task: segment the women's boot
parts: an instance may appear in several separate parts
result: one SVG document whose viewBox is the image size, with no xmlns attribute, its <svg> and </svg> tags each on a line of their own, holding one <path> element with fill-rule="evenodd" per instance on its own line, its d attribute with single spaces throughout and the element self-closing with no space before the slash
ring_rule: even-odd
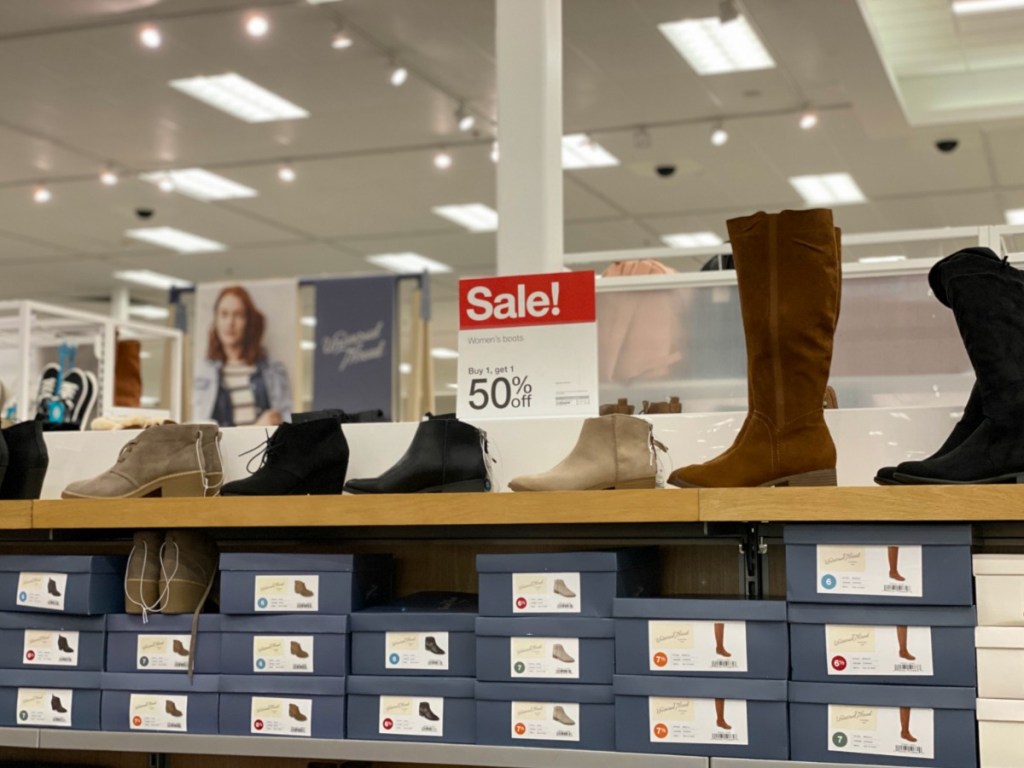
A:
<svg viewBox="0 0 1024 768">
<path fill-rule="evenodd" d="M 7 470 L 5 474 L 0 468 L 0 500 L 28 500 L 39 499 L 49 462 L 48 451 L 45 443 L 41 422 L 29 421 L 13 425 L 0 432 L 0 439 L 6 445 Z M 0 447 L 0 465 L 3 464 L 4 449 Z"/>
<path fill-rule="evenodd" d="M 125 610 L 127 614 L 145 615 L 149 612 L 159 611 L 161 551 L 164 537 L 163 532 L 153 531 L 138 531 L 133 536 L 133 546 L 127 562 L 125 581 Z"/>
<path fill-rule="evenodd" d="M 159 555 L 159 611 L 166 614 L 177 614 L 194 613 L 201 610 L 212 587 L 218 564 L 218 548 L 213 539 L 200 530 L 186 529 L 168 531 Z"/>
</svg>

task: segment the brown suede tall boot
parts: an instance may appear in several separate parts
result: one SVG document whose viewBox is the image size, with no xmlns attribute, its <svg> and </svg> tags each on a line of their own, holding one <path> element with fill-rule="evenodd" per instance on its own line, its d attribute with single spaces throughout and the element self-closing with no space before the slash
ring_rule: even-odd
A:
<svg viewBox="0 0 1024 768">
<path fill-rule="evenodd" d="M 840 274 L 837 238 L 830 209 L 787 211 L 770 215 L 762 212 L 727 222 L 736 268 L 747 351 L 749 400 L 747 417 L 732 447 L 712 461 L 675 470 L 668 481 L 680 487 L 743 487 L 785 485 L 835 485 L 836 450 L 824 420 L 823 402 L 832 356 L 833 339 L 839 311 Z"/>
</svg>

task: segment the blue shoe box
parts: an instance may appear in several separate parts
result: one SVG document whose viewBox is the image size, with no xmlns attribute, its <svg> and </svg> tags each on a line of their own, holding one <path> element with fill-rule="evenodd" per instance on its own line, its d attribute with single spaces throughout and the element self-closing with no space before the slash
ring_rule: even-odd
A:
<svg viewBox="0 0 1024 768">
<path fill-rule="evenodd" d="M 225 675 L 220 677 L 220 692 L 219 725 L 221 734 L 341 739 L 345 737 L 346 709 L 346 678 L 338 677 L 281 675 L 270 677 L 258 677 L 251 675 Z"/>
<path fill-rule="evenodd" d="M 658 550 L 652 547 L 617 550 L 568 553 L 482 554 L 477 556 L 481 616 L 552 615 L 611 618 L 613 600 L 617 597 L 639 597 L 657 594 L 660 586 Z"/>
<path fill-rule="evenodd" d="M 376 675 L 473 677 L 476 673 L 476 652 L 474 626 L 477 616 L 477 596 L 461 593 L 418 593 L 388 604 L 363 610 L 351 615 L 352 675 Z"/>
<path fill-rule="evenodd" d="M 616 746 L 619 751 L 716 757 L 737 757 L 784 760 L 789 757 L 787 718 L 787 682 L 783 680 L 764 680 L 616 675 L 614 680 Z"/>
<path fill-rule="evenodd" d="M 975 658 L 975 636 L 976 614 L 974 607 L 921 607 L 899 606 L 805 605 L 793 604 L 789 608 L 792 679 L 805 682 L 944 686 L 949 687 L 975 687 L 977 680 Z"/>
<path fill-rule="evenodd" d="M 553 685 L 546 683 L 489 683 L 477 682 L 476 687 L 476 709 L 477 743 L 489 745 L 611 751 L 615 749 L 615 708 L 611 685 Z"/>
<path fill-rule="evenodd" d="M 292 613 L 342 615 L 392 599 L 393 561 L 390 555 L 245 553 L 227 553 L 220 556 L 221 584 L 221 613 L 245 615 Z"/>
<path fill-rule="evenodd" d="M 773 600 L 758 601 L 734 599 L 646 598 L 614 600 L 616 670 L 617 674 L 701 677 L 710 676 L 761 679 L 787 679 L 789 674 L 789 647 L 786 602 Z"/>
<path fill-rule="evenodd" d="M 837 684 L 792 682 L 790 686 L 790 730 L 791 756 L 794 761 L 905 766 L 937 766 L 943 768 L 976 768 L 978 764 L 975 722 L 975 689 L 928 686 Z"/>
<path fill-rule="evenodd" d="M 0 611 L 38 611 L 85 615 L 94 615 L 124 612 L 124 577 L 126 562 L 125 557 L 62 555 L 0 555 Z"/>
<path fill-rule="evenodd" d="M 276 615 L 272 616 L 221 616 L 220 671 L 226 675 L 247 675 L 264 676 L 293 675 L 340 678 L 349 674 L 349 617 L 330 615 Z"/>
<path fill-rule="evenodd" d="M 349 739 L 401 741 L 417 741 L 472 744 L 476 740 L 474 690 L 475 680 L 468 678 L 365 676 L 352 676 L 347 679 L 348 702 L 347 733 Z"/>
<path fill-rule="evenodd" d="M 784 533 L 786 551 L 787 597 L 791 603 L 830 603 L 968 606 L 973 604 L 971 547 L 971 525 L 852 524 L 848 525 L 786 525 Z"/>
<path fill-rule="evenodd" d="M 100 671 L 23 670 L 4 670 L 0 684 L 0 727 L 67 728 L 78 730 L 98 730 L 100 726 Z"/>
<path fill-rule="evenodd" d="M 62 615 L 27 614 L 23 612 L 0 613 L 0 669 L 51 669 L 99 671 L 103 668 L 105 636 L 104 632 L 105 616 L 90 617 Z"/>
<path fill-rule="evenodd" d="M 145 622 L 140 615 L 113 614 L 106 617 L 107 640 L 106 671 L 122 673 L 155 673 L 188 672 L 189 657 L 194 655 L 194 672 L 200 675 L 220 673 L 221 659 L 221 616 L 216 614 L 203 614 L 199 616 L 198 629 L 194 642 L 192 636 L 193 615 L 173 615 L 149 614 Z"/>
<path fill-rule="evenodd" d="M 101 674 L 102 702 L 101 729 L 107 731 L 141 731 L 171 733 L 218 734 L 219 675 L 196 675 L 190 680 L 187 675 L 169 673 L 105 673 Z"/>
<path fill-rule="evenodd" d="M 495 617 L 481 617 L 476 620 L 477 657 L 488 661 L 479 667 L 477 677 L 479 681 L 526 684 L 530 683 L 559 682 L 610 686 L 615 670 L 615 623 L 610 619 L 588 618 L 522 617 L 505 618 Z"/>
</svg>

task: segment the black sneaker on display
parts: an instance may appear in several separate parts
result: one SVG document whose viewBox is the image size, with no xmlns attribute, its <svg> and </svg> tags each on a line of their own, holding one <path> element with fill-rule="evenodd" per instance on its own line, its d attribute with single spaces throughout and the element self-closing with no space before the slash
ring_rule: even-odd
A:
<svg viewBox="0 0 1024 768">
<path fill-rule="evenodd" d="M 86 427 L 97 397 L 98 385 L 96 377 L 91 371 L 84 371 L 76 367 L 71 369 L 65 377 L 61 385 L 59 396 L 65 406 L 64 422 L 82 428 Z"/>
<path fill-rule="evenodd" d="M 49 411 L 50 405 L 55 397 L 56 389 L 56 382 L 58 377 L 59 367 L 56 363 L 50 363 L 44 367 L 40 380 L 39 388 L 37 398 L 36 420 L 49 421 Z"/>
</svg>

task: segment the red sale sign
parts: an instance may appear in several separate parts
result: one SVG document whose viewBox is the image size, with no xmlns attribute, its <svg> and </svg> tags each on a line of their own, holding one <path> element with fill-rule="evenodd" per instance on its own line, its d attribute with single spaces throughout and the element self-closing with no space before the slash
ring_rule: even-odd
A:
<svg viewBox="0 0 1024 768">
<path fill-rule="evenodd" d="M 596 311 L 594 273 L 590 272 L 530 275 L 462 280 L 460 284 L 460 329 L 511 327 L 529 325 L 547 325 L 596 322 Z"/>
</svg>

